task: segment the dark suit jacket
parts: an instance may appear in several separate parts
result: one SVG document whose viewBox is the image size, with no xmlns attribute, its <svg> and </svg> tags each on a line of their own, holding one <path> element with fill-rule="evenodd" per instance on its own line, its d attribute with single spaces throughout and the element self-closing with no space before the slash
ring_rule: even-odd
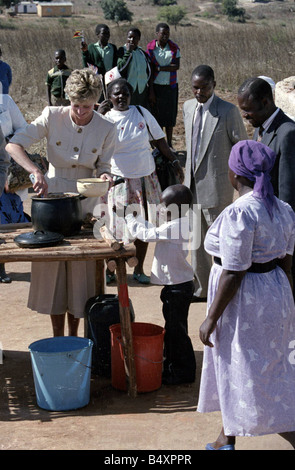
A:
<svg viewBox="0 0 295 470">
<path fill-rule="evenodd" d="M 275 152 L 277 156 L 275 164 L 271 174 L 272 182 L 274 189 L 275 195 L 282 200 L 290 204 L 295 212 L 295 122 L 290 118 L 281 110 L 280 110 L 269 128 L 263 136 L 261 142 L 268 146 Z M 254 134 L 253 139 L 257 141 L 258 129 L 256 129 Z"/>
</svg>

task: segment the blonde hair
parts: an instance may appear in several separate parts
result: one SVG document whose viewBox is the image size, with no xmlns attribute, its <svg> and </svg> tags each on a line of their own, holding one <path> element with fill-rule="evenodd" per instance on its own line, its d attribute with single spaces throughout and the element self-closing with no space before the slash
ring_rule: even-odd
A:
<svg viewBox="0 0 295 470">
<path fill-rule="evenodd" d="M 77 69 L 73 71 L 67 80 L 65 88 L 65 91 L 69 98 L 71 102 L 79 102 L 89 100 L 93 100 L 93 102 L 97 102 L 100 96 L 101 90 L 101 84 L 98 75 L 94 73 L 91 69 L 85 68 L 83 69 Z"/>
</svg>

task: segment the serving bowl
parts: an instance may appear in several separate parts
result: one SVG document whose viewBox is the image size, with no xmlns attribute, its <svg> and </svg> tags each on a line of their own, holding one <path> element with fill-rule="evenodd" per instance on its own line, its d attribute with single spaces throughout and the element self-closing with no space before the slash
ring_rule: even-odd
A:
<svg viewBox="0 0 295 470">
<path fill-rule="evenodd" d="M 78 179 L 77 182 L 77 189 L 79 193 L 83 196 L 88 197 L 100 197 L 106 194 L 109 188 L 109 181 L 105 180 L 103 180 L 100 178 L 86 178 L 82 179 Z"/>
</svg>

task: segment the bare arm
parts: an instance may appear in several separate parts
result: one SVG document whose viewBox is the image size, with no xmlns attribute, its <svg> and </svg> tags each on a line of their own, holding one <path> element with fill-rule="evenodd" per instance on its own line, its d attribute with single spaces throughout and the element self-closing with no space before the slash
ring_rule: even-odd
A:
<svg viewBox="0 0 295 470">
<path fill-rule="evenodd" d="M 37 168 L 29 158 L 25 152 L 22 146 L 18 145 L 19 144 L 8 143 L 5 149 L 14 160 L 27 171 L 35 176 L 35 181 L 33 185 L 33 190 L 39 195 L 47 195 L 48 186 L 44 176 L 41 171 Z"/>
<path fill-rule="evenodd" d="M 293 285 L 292 266 L 292 259 L 293 259 L 292 255 L 288 255 L 288 253 L 284 258 L 280 259 L 277 259 L 278 266 L 281 267 L 286 274 L 290 283 L 292 289 L 293 289 Z"/>
<path fill-rule="evenodd" d="M 184 175 L 183 170 L 178 160 L 176 155 L 172 152 L 165 139 L 166 138 L 162 138 L 158 140 L 154 140 L 153 143 L 160 151 L 173 165 L 181 183 L 182 183 L 184 179 Z"/>
<path fill-rule="evenodd" d="M 175 63 L 171 63 L 170 65 L 163 66 L 159 66 L 158 69 L 158 71 L 166 71 L 171 72 L 179 70 L 180 63 L 180 59 L 178 57 L 175 61 Z"/>
<path fill-rule="evenodd" d="M 241 284 L 243 278 L 247 271 L 233 271 L 223 270 L 221 274 L 217 291 L 214 299 L 209 309 L 206 319 L 201 326 L 199 332 L 200 338 L 204 345 L 208 346 L 213 347 L 213 343 L 209 339 L 210 336 L 215 329 L 218 320 L 223 313 L 226 307 L 232 299 L 238 290 Z"/>
</svg>

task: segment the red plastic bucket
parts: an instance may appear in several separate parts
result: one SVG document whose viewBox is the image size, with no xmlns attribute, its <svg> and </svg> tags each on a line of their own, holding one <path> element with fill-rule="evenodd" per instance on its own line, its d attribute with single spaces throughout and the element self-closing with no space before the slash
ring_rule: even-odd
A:
<svg viewBox="0 0 295 470">
<path fill-rule="evenodd" d="M 157 325 L 146 323 L 135 323 L 131 323 L 135 364 L 137 391 L 140 393 L 153 391 L 159 389 L 162 383 L 163 346 L 165 330 L 161 327 Z M 126 391 L 127 387 L 125 370 L 123 357 L 121 327 L 120 323 L 110 326 L 111 338 L 111 358 L 112 386 L 119 390 Z"/>
</svg>

